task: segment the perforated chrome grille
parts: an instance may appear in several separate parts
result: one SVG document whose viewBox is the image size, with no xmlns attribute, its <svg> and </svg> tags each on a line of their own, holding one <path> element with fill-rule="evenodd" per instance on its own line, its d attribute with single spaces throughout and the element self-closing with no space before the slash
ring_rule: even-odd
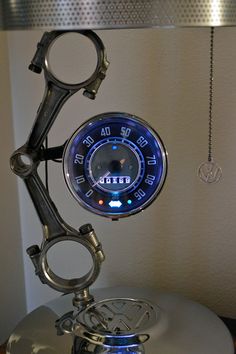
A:
<svg viewBox="0 0 236 354">
<path fill-rule="evenodd" d="M 85 1 L 79 0 L 0 0 L 0 29 L 7 29 L 98 29 L 123 28 L 156 27 L 189 26 L 193 27 L 200 26 L 232 26 L 236 25 L 236 0 L 89 0 Z"/>
</svg>

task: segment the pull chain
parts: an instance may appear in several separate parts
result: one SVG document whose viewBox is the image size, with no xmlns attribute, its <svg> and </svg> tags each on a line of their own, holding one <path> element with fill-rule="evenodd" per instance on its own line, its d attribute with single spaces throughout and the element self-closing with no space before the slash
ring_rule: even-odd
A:
<svg viewBox="0 0 236 354">
<path fill-rule="evenodd" d="M 213 99 L 213 90 L 214 70 L 214 27 L 211 27 L 210 47 L 210 69 L 209 88 L 209 110 L 208 139 L 208 162 L 211 162 L 212 160 L 212 123 L 213 119 L 212 115 Z"/>
<path fill-rule="evenodd" d="M 208 131 L 208 161 L 201 164 L 198 170 L 198 175 L 201 180 L 206 183 L 214 183 L 219 181 L 222 175 L 222 171 L 219 165 L 214 162 L 212 155 L 212 141 L 213 119 L 213 91 L 214 69 L 214 33 L 215 35 L 214 27 L 211 27 L 210 38 L 210 67 L 209 90 L 209 108 Z"/>
</svg>

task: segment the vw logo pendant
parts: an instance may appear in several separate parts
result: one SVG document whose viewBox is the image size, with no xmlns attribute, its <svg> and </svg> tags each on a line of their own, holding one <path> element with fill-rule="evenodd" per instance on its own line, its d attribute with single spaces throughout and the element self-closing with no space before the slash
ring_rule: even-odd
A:
<svg viewBox="0 0 236 354">
<path fill-rule="evenodd" d="M 212 160 L 203 163 L 199 166 L 198 173 L 199 178 L 204 182 L 209 184 L 218 182 L 220 179 L 222 175 L 222 170 L 220 166 Z"/>
</svg>

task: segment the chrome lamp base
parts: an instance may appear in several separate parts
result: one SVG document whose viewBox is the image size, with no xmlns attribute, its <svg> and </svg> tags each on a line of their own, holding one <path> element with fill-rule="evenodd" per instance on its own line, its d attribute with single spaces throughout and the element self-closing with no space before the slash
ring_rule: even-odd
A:
<svg viewBox="0 0 236 354">
<path fill-rule="evenodd" d="M 7 354 L 71 354 L 110 353 L 123 354 L 127 352 L 135 354 L 230 354 L 234 353 L 232 338 L 224 324 L 215 314 L 205 307 L 182 296 L 171 293 L 160 293 L 155 290 L 131 288 L 107 288 L 105 289 L 97 289 L 93 291 L 95 301 L 85 309 L 76 315 L 73 325 L 73 334 L 70 333 L 71 323 L 69 319 L 62 321 L 68 313 L 73 314 L 73 309 L 71 305 L 72 295 L 66 295 L 58 298 L 38 308 L 26 316 L 18 325 L 8 341 Z M 58 322 L 63 326 L 64 334 L 58 327 Z M 75 313 L 78 309 L 74 309 Z"/>
</svg>

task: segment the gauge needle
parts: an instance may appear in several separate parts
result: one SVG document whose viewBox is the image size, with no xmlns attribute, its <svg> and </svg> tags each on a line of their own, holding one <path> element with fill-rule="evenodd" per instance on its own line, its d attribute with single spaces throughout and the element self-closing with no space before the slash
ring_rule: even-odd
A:
<svg viewBox="0 0 236 354">
<path fill-rule="evenodd" d="M 98 181 L 91 186 L 93 187 L 99 184 L 101 179 L 103 179 L 107 177 L 110 173 L 110 171 L 107 171 L 103 176 L 99 177 Z"/>
<path fill-rule="evenodd" d="M 125 164 L 126 159 L 124 158 L 120 160 L 120 163 L 123 167 L 124 162 Z"/>
</svg>

